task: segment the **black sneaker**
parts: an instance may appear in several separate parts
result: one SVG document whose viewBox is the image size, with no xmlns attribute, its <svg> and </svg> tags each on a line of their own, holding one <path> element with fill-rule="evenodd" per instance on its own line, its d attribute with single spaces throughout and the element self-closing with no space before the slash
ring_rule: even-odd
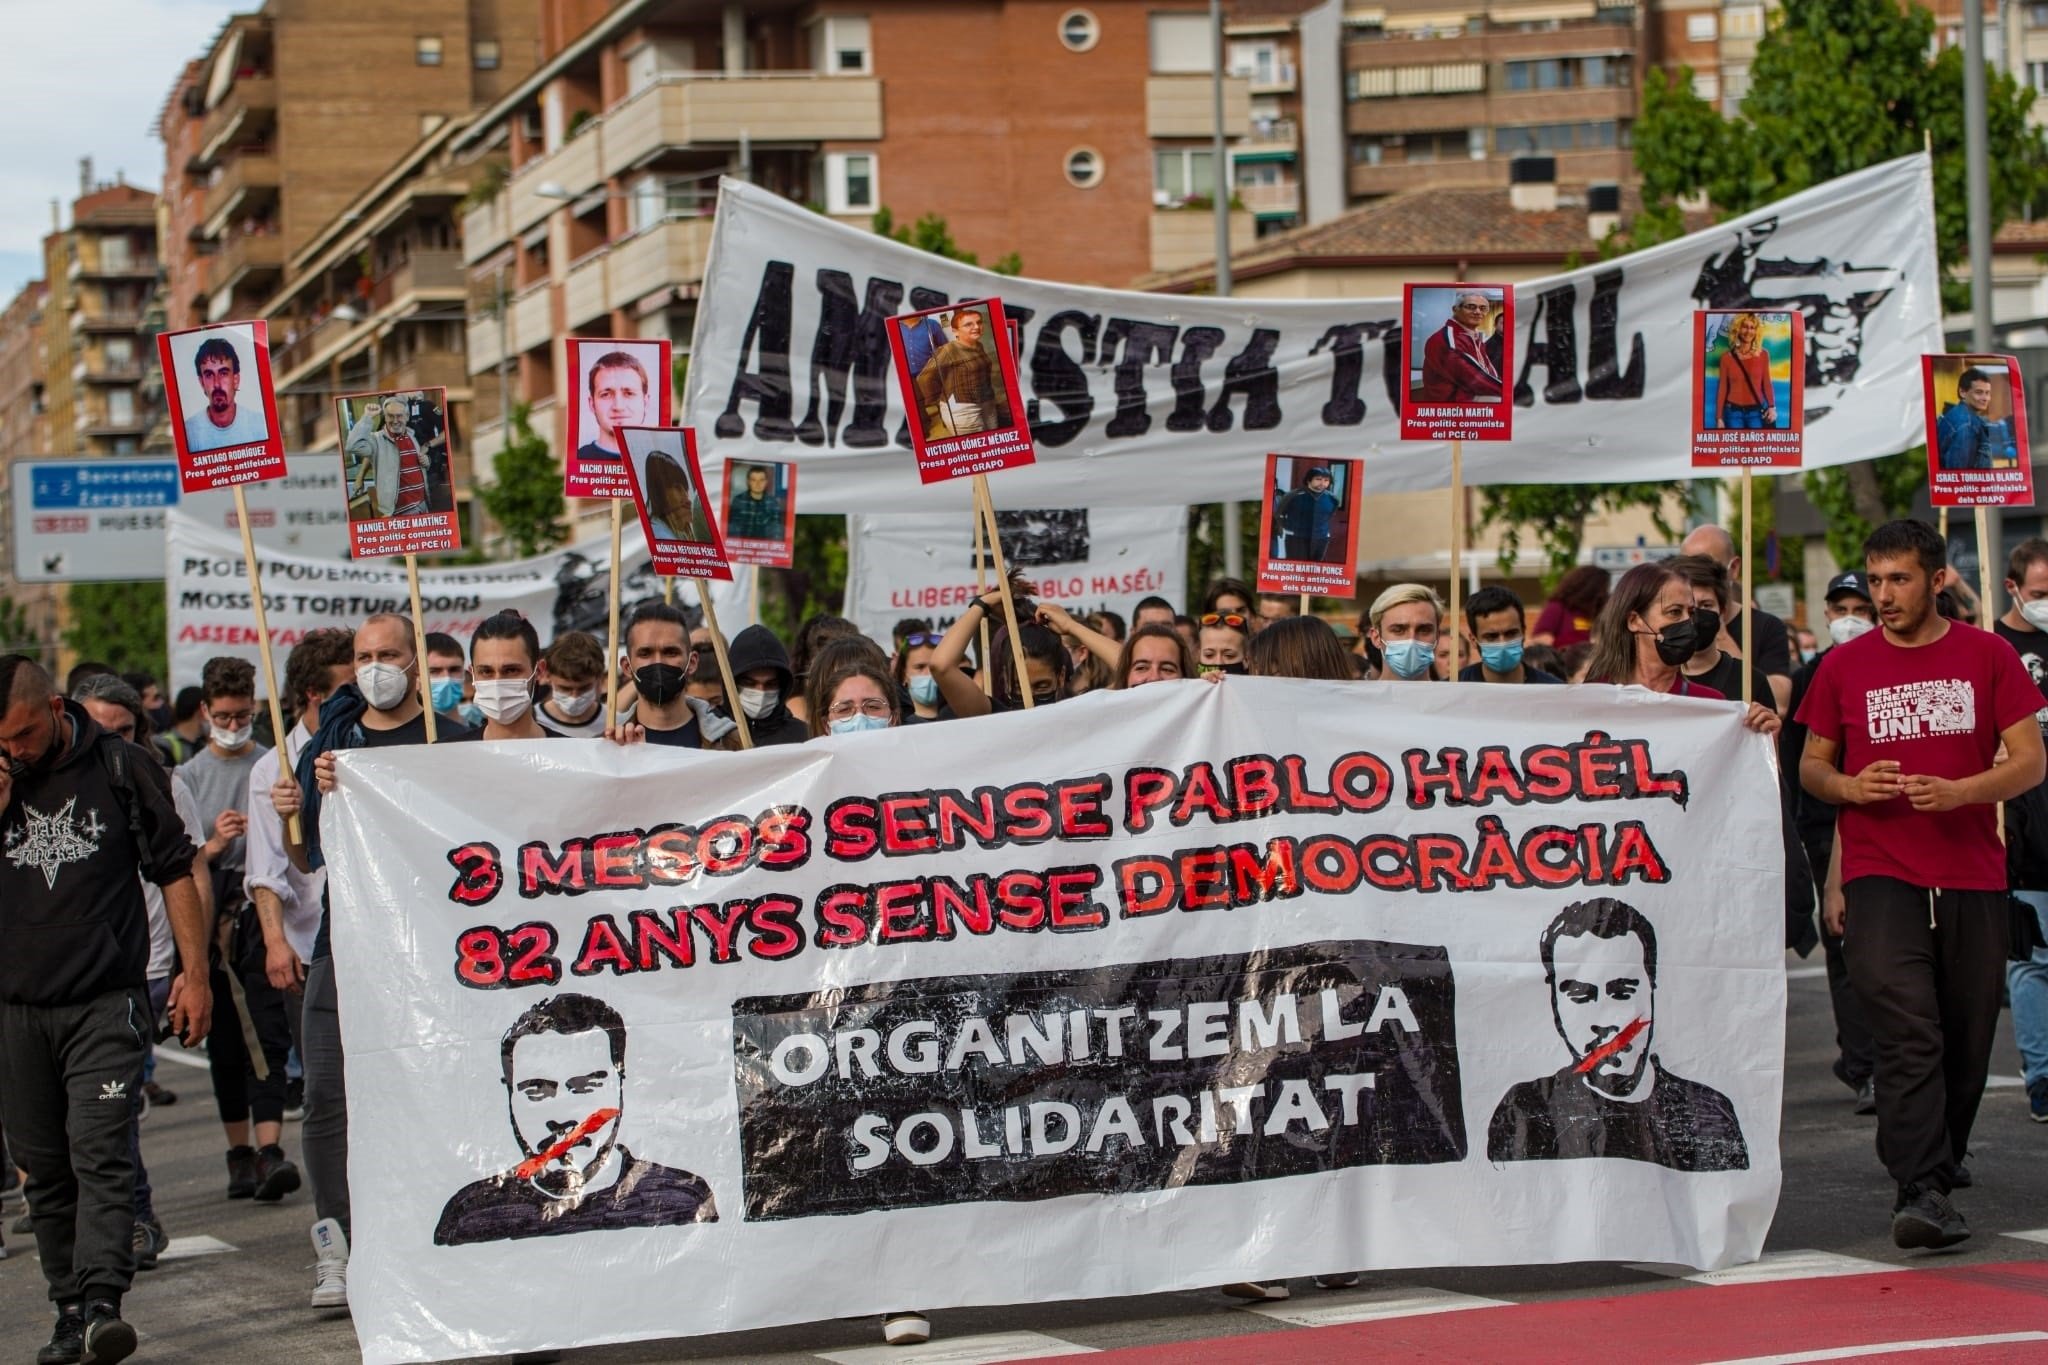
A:
<svg viewBox="0 0 2048 1365">
<path fill-rule="evenodd" d="M 82 1305 L 61 1305 L 55 1329 L 49 1343 L 38 1351 L 35 1365 L 75 1365 L 83 1359 L 86 1322 Z"/>
<path fill-rule="evenodd" d="M 257 1188 L 257 1154 L 253 1148 L 246 1146 L 236 1146 L 229 1149 L 226 1156 L 228 1171 L 227 1197 L 232 1200 L 253 1198 Z"/>
<path fill-rule="evenodd" d="M 1950 1189 L 1973 1188 L 1975 1178 L 1965 1162 L 1957 1162 L 1952 1169 L 1950 1177 Z"/>
<path fill-rule="evenodd" d="M 273 1144 L 262 1148 L 256 1153 L 254 1199 L 258 1202 L 278 1202 L 286 1195 L 299 1189 L 301 1185 L 301 1175 L 296 1165 L 286 1158 L 281 1146 Z"/>
<path fill-rule="evenodd" d="M 121 1319 L 118 1301 L 99 1300 L 91 1303 L 86 1311 L 83 1337 L 84 1353 L 82 1359 L 96 1365 L 108 1365 L 128 1358 L 137 1347 L 137 1335 L 134 1328 Z"/>
<path fill-rule="evenodd" d="M 160 1224 L 154 1219 L 137 1219 L 133 1226 L 131 1241 L 137 1271 L 152 1270 L 158 1267 L 160 1255 L 166 1244 L 167 1240 Z"/>
<path fill-rule="evenodd" d="M 1866 1079 L 1858 1089 L 1854 1103 L 1854 1113 L 1860 1116 L 1868 1116 L 1877 1114 L 1877 1104 L 1874 1092 L 1874 1080 Z"/>
<path fill-rule="evenodd" d="M 142 1088 L 145 1098 L 152 1107 L 170 1107 L 177 1103 L 178 1095 L 152 1080 L 144 1083 Z"/>
<path fill-rule="evenodd" d="M 1971 1234 L 1962 1216 L 1954 1207 L 1946 1195 L 1930 1188 L 1906 1187 L 1900 1191 L 1901 1203 L 1892 1219 L 1892 1236 L 1895 1245 L 1903 1249 L 1940 1249 L 1955 1245 L 1969 1238 Z"/>
</svg>

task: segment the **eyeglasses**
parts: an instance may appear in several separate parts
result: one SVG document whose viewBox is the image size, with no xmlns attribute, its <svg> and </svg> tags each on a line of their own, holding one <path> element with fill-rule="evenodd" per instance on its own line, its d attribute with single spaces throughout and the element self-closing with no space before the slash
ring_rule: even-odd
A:
<svg viewBox="0 0 2048 1365">
<path fill-rule="evenodd" d="M 878 699 L 867 699 L 859 702 L 847 701 L 836 703 L 828 710 L 828 720 L 839 720 L 850 719 L 856 714 L 879 719 L 889 719 L 893 711 L 888 702 Z"/>
<path fill-rule="evenodd" d="M 234 729 L 252 723 L 254 716 L 253 709 L 233 712 L 211 712 L 210 716 L 213 723 L 224 728 Z"/>
<path fill-rule="evenodd" d="M 905 649 L 929 646 L 935 647 L 942 642 L 943 636 L 936 632 L 917 631 L 898 636 L 898 649 Z"/>
<path fill-rule="evenodd" d="M 1242 631 L 1247 628 L 1247 617 L 1238 613 L 1212 613 L 1206 614 L 1199 618 L 1199 626 L 1210 627 L 1220 625 Z"/>
</svg>

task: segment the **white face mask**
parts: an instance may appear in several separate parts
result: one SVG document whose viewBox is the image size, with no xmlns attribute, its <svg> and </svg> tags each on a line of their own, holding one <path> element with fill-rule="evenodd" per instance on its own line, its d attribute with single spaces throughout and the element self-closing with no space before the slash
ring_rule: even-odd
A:
<svg viewBox="0 0 2048 1365">
<path fill-rule="evenodd" d="M 780 701 L 780 692 L 776 689 L 760 689 L 743 687 L 738 690 L 741 707 L 750 719 L 761 719 L 774 710 Z"/>
<path fill-rule="evenodd" d="M 2037 630 L 2048 631 L 2048 598 L 2020 603 L 2019 609 L 2023 619 Z"/>
<path fill-rule="evenodd" d="M 595 711 L 598 703 L 598 690 L 594 687 L 580 691 L 568 691 L 558 688 L 552 689 L 552 698 L 556 710 L 572 721 L 581 721 Z"/>
<path fill-rule="evenodd" d="M 492 679 L 474 682 L 474 704 L 486 719 L 502 724 L 513 724 L 526 714 L 532 702 L 532 685 L 530 679 Z"/>
<path fill-rule="evenodd" d="M 238 751 L 250 742 L 253 734 L 253 725 L 244 726 L 238 729 L 226 729 L 210 723 L 209 730 L 213 742 L 227 751 Z"/>
<path fill-rule="evenodd" d="M 1855 615 L 1845 615 L 1828 621 L 1828 630 L 1831 640 L 1837 645 L 1845 644 L 1874 629 L 1873 623 Z"/>
<path fill-rule="evenodd" d="M 376 662 L 361 666 L 356 670 L 355 680 L 368 705 L 380 711 L 392 710 L 399 706 L 407 694 L 409 687 L 405 669 L 386 663 Z"/>
</svg>

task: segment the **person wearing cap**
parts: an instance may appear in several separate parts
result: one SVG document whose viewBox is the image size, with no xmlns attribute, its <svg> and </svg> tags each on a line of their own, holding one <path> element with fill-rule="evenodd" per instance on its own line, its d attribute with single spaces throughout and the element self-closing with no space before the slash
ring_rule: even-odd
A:
<svg viewBox="0 0 2048 1365">
<path fill-rule="evenodd" d="M 1877 617 L 1865 575 L 1860 568 L 1838 574 L 1828 582 L 1823 602 L 1828 646 L 1794 673 L 1789 714 L 1779 738 L 1781 772 L 1796 774 L 1808 728 L 1795 718 L 1822 660 L 1829 650 L 1874 629 Z M 1875 1061 L 1874 1043 L 1864 1011 L 1850 983 L 1842 936 L 1828 932 L 1823 922 L 1822 941 L 1827 978 L 1836 1023 L 1838 1055 L 1832 1066 L 1833 1074 L 1855 1093 L 1855 1112 L 1866 1116 L 1876 1113 L 1873 1080 Z M 1824 891 L 1827 885 L 1838 808 L 1811 796 L 1793 781 L 1793 819 L 1817 891 Z M 2043 563 L 2044 595 L 2048 595 L 2048 560 Z"/>
<path fill-rule="evenodd" d="M 2030 537 L 2012 550 L 2004 586 L 2012 605 L 1995 621 L 1993 631 L 2012 645 L 2043 694 L 2043 707 L 2035 716 L 2048 740 L 2048 541 Z M 2008 963 L 2007 978 L 2015 1040 L 2020 1052 L 2031 1118 L 2048 1124 L 2048 950 L 2036 948 L 2028 961 Z M 2048 938 L 2048 891 L 2015 887 L 2012 895 L 2032 907 Z"/>
<path fill-rule="evenodd" d="M 1303 486 L 1284 495 L 1276 507 L 1276 520 L 1284 536 L 1284 551 L 1274 557 L 1284 560 L 1321 562 L 1327 558 L 1330 547 L 1332 521 L 1341 504 L 1339 498 L 1332 492 L 1333 478 L 1328 468 L 1316 467 L 1309 470 Z"/>
</svg>

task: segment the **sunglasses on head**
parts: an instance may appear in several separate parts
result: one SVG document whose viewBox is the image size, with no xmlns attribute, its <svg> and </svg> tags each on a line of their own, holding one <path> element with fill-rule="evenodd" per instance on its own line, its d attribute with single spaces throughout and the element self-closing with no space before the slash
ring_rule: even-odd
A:
<svg viewBox="0 0 2048 1365">
<path fill-rule="evenodd" d="M 939 645 L 944 637 L 940 633 L 919 631 L 905 634 L 898 637 L 899 648 L 913 648 Z"/>
<path fill-rule="evenodd" d="M 1205 614 L 1199 618 L 1199 626 L 1206 627 L 1221 625 L 1243 631 L 1247 626 L 1247 617 L 1238 613 L 1212 613 Z"/>
</svg>

